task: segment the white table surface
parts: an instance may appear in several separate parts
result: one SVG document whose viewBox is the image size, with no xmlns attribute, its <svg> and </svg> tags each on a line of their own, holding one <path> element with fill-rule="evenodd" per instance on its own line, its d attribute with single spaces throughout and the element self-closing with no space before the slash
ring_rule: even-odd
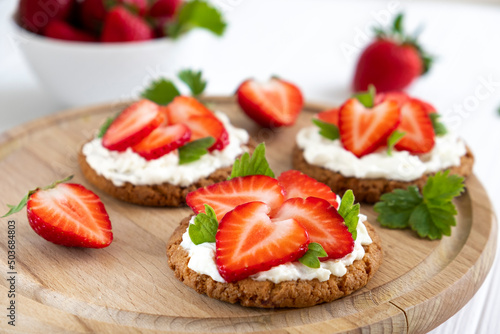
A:
<svg viewBox="0 0 500 334">
<path fill-rule="evenodd" d="M 347 54 L 341 50 L 349 45 L 358 49 L 363 41 L 361 31 L 376 23 L 375 14 L 390 8 L 390 2 L 378 1 L 270 0 L 266 1 L 234 0 L 213 1 L 223 7 L 229 26 L 224 38 L 217 39 L 203 32 L 193 33 L 187 37 L 191 43 L 207 43 L 212 46 L 203 54 L 196 57 L 186 57 L 192 63 L 180 64 L 184 67 L 202 68 L 209 79 L 207 94 L 232 94 L 240 82 L 247 77 L 265 78 L 274 73 L 297 83 L 302 89 L 307 100 L 337 105 L 349 95 L 349 86 L 358 52 Z M 500 116 L 497 110 L 500 106 L 500 8 L 493 5 L 471 5 L 448 2 L 397 2 L 391 2 L 407 13 L 407 27 L 411 30 L 423 22 L 426 28 L 421 36 L 422 43 L 438 58 L 431 72 L 410 87 L 409 92 L 433 103 L 444 116 L 450 126 L 464 138 L 476 156 L 474 171 L 487 190 L 496 212 L 500 212 Z M 38 83 L 18 49 L 9 28 L 8 20 L 16 4 L 16 0 L 0 0 L 0 132 L 34 119 L 67 108 L 53 99 Z M 482 287 L 466 306 L 431 333 L 500 333 L 500 287 L 500 269 L 497 250 L 496 261 Z M 165 73 L 172 74 L 174 69 L 157 69 L 152 73 L 145 71 L 145 78 Z"/>
</svg>

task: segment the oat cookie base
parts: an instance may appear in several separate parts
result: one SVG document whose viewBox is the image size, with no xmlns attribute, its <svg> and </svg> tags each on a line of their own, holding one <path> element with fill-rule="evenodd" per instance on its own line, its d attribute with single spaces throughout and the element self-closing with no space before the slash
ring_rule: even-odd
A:
<svg viewBox="0 0 500 334">
<path fill-rule="evenodd" d="M 421 189 L 425 184 L 429 176 L 436 174 L 434 173 L 426 174 L 416 180 L 407 182 L 405 181 L 389 180 L 383 178 L 369 179 L 350 177 L 346 177 L 341 174 L 322 167 L 309 164 L 305 159 L 303 155 L 303 150 L 296 145 L 293 151 L 293 167 L 298 170 L 314 178 L 320 182 L 327 184 L 335 193 L 341 196 L 349 189 L 352 189 L 357 202 L 375 203 L 379 201 L 382 194 L 391 192 L 395 189 L 401 188 L 405 189 L 412 185 L 416 185 Z M 450 168 L 450 173 L 465 177 L 469 176 L 472 172 L 474 157 L 468 146 L 466 154 L 461 157 L 460 166 L 455 166 Z"/>
<path fill-rule="evenodd" d="M 188 226 L 191 217 L 186 217 L 174 232 L 167 245 L 168 262 L 175 275 L 179 280 L 199 293 L 217 299 L 231 303 L 237 303 L 247 307 L 274 308 L 295 308 L 306 307 L 332 301 L 348 295 L 365 286 L 375 273 L 381 264 L 383 256 L 381 246 L 381 242 L 373 227 L 367 221 L 365 224 L 374 243 L 364 247 L 366 253 L 363 259 L 357 260 L 351 265 L 347 267 L 348 271 L 343 277 L 331 276 L 329 280 L 322 282 L 316 279 L 304 281 L 304 280 L 282 282 L 277 284 L 269 281 L 256 281 L 249 278 L 231 283 L 223 283 L 217 282 L 207 275 L 198 273 L 188 268 L 189 256 L 187 251 L 180 246 L 182 237 Z"/>
</svg>

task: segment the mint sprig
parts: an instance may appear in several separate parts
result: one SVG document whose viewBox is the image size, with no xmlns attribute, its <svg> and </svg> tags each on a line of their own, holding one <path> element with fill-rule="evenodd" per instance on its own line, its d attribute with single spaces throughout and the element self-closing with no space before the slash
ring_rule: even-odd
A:
<svg viewBox="0 0 500 334">
<path fill-rule="evenodd" d="M 436 136 L 442 136 L 448 133 L 446 126 L 443 123 L 439 121 L 440 115 L 436 113 L 430 113 L 429 116 L 431 120 L 433 126 L 434 132 Z"/>
<path fill-rule="evenodd" d="M 349 188 L 344 194 L 341 200 L 341 203 L 339 207 L 338 212 L 344 219 L 344 223 L 348 228 L 349 232 L 352 234 L 353 240 L 357 240 L 357 227 L 359 219 L 360 205 L 359 203 L 354 205 L 355 198 L 353 192 Z"/>
<path fill-rule="evenodd" d="M 392 156 L 392 150 L 393 150 L 395 145 L 403 138 L 406 133 L 401 131 L 395 130 L 389 137 L 387 140 L 387 154 L 390 156 Z"/>
<path fill-rule="evenodd" d="M 192 242 L 197 245 L 207 242 L 216 242 L 215 237 L 218 227 L 218 223 L 215 212 L 209 205 L 205 204 L 205 213 L 200 213 L 196 216 L 194 220 L 194 224 L 189 224 L 188 232 Z"/>
<path fill-rule="evenodd" d="M 308 267 L 318 269 L 316 268 L 320 268 L 320 262 L 319 257 L 326 257 L 327 255 L 326 251 L 323 248 L 319 243 L 318 243 L 313 242 L 308 245 L 308 249 L 304 255 L 300 258 L 297 260 L 301 263 Z"/>
<path fill-rule="evenodd" d="M 390 193 L 385 194 L 381 196 L 381 201 L 375 204 L 374 209 L 379 215 L 377 219 L 382 226 L 395 229 L 398 228 L 410 228 L 415 231 L 422 238 L 426 237 L 432 240 L 442 238 L 443 235 L 451 236 L 451 227 L 456 225 L 455 215 L 458 213 L 452 200 L 464 191 L 464 178 L 456 175 L 450 175 L 449 170 L 445 172 L 439 172 L 429 178 L 423 188 L 421 194 L 416 186 L 410 186 L 407 190 L 397 189 Z"/>
<path fill-rule="evenodd" d="M 196 0 L 184 3 L 180 9 L 176 18 L 168 27 L 168 35 L 172 38 L 177 38 L 195 28 L 200 28 L 205 29 L 219 36 L 223 34 L 227 25 L 220 11 L 207 2 L 200 0 Z"/>
<path fill-rule="evenodd" d="M 175 97 L 180 95 L 179 91 L 173 82 L 164 78 L 159 79 L 154 81 L 142 92 L 141 96 L 154 102 L 160 105 L 166 105 L 172 101 Z"/>
<path fill-rule="evenodd" d="M 64 179 L 56 181 L 53 183 L 47 186 L 43 187 L 39 187 L 28 192 L 17 205 L 13 205 L 7 204 L 9 211 L 0 218 L 2 218 L 6 217 L 10 215 L 18 212 L 23 209 L 29 199 L 30 196 L 39 190 L 46 190 L 51 189 L 58 185 L 58 184 L 66 182 L 72 179 L 74 175 L 70 175 L 72 176 L 69 176 Z"/>
<path fill-rule="evenodd" d="M 376 90 L 374 85 L 370 84 L 367 91 L 354 94 L 353 97 L 355 98 L 367 108 L 371 108 L 374 106 L 375 102 Z"/>
<path fill-rule="evenodd" d="M 196 97 L 203 93 L 206 87 L 207 82 L 202 76 L 202 71 L 194 71 L 190 69 L 186 69 L 179 72 L 178 75 L 179 79 L 185 83 L 190 89 L 192 95 Z"/>
<path fill-rule="evenodd" d="M 205 137 L 186 144 L 178 148 L 179 158 L 179 165 L 190 163 L 198 160 L 204 155 L 208 153 L 208 149 L 215 143 L 215 139 L 212 137 Z"/>
<path fill-rule="evenodd" d="M 97 136 L 97 138 L 102 138 L 109 128 L 113 122 L 118 116 L 121 113 L 117 113 L 115 116 L 109 117 L 103 123 L 98 131 Z"/>
<path fill-rule="evenodd" d="M 312 119 L 312 122 L 320 129 L 319 134 L 324 137 L 331 140 L 335 140 L 340 138 L 340 135 L 338 127 L 334 124 L 322 121 L 323 120 L 317 119 Z"/>
<path fill-rule="evenodd" d="M 247 151 L 242 155 L 240 159 L 235 160 L 231 174 L 228 180 L 236 177 L 240 177 L 252 175 L 265 175 L 274 178 L 275 176 L 274 172 L 270 168 L 265 156 L 265 144 L 261 142 L 255 149 L 251 157 Z"/>
</svg>

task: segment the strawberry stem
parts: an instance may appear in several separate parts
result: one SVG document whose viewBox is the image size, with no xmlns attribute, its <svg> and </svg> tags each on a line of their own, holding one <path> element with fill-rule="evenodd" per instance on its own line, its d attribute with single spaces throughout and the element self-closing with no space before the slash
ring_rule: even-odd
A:
<svg viewBox="0 0 500 334">
<path fill-rule="evenodd" d="M 7 204 L 8 208 L 10 209 L 6 214 L 1 217 L 2 218 L 6 217 L 10 215 L 18 212 L 23 209 L 29 199 L 30 196 L 39 190 L 46 190 L 50 189 L 55 188 L 58 184 L 66 182 L 72 179 L 74 175 L 72 175 L 60 180 L 56 181 L 53 183 L 49 185 L 42 188 L 37 188 L 28 192 L 17 205 L 13 205 Z"/>
</svg>

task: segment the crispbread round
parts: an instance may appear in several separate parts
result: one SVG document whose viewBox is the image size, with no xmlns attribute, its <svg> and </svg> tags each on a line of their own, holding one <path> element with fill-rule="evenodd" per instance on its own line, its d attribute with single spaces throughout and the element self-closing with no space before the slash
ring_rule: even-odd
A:
<svg viewBox="0 0 500 334">
<path fill-rule="evenodd" d="M 434 173 L 425 174 L 418 179 L 411 181 L 400 181 L 381 178 L 368 179 L 364 178 L 346 177 L 339 173 L 322 167 L 310 164 L 306 161 L 303 155 L 303 150 L 296 145 L 293 151 L 293 167 L 298 170 L 327 185 L 337 194 L 341 196 L 349 189 L 352 189 L 357 202 L 375 203 L 379 201 L 382 194 L 387 193 L 399 188 L 405 189 L 412 185 L 416 185 L 421 189 L 425 184 L 429 176 L 436 174 Z M 455 174 L 465 177 L 469 176 L 472 172 L 474 157 L 468 146 L 465 155 L 461 157 L 460 165 L 449 168 L 451 174 Z"/>
<path fill-rule="evenodd" d="M 181 246 L 182 236 L 188 227 L 191 217 L 186 217 L 172 235 L 167 245 L 168 262 L 175 275 L 179 280 L 199 293 L 213 298 L 232 303 L 237 303 L 249 307 L 272 308 L 283 308 L 287 307 L 294 308 L 306 307 L 332 301 L 348 295 L 365 286 L 380 266 L 383 257 L 380 239 L 371 225 L 365 221 L 365 225 L 374 243 L 364 247 L 366 253 L 362 260 L 357 260 L 351 265 L 347 267 L 347 273 L 342 277 L 331 275 L 328 281 L 321 282 L 317 279 L 311 280 L 285 281 L 277 284 L 269 281 L 256 281 L 248 278 L 232 283 L 223 283 L 214 281 L 209 275 L 199 274 L 188 268 L 189 256 L 187 251 Z"/>
</svg>

